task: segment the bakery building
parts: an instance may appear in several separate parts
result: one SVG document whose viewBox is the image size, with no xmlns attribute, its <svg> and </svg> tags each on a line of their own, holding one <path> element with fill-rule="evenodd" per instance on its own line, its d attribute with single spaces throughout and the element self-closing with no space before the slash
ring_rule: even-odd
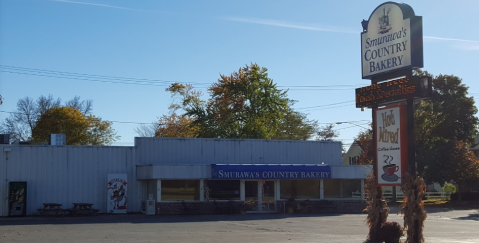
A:
<svg viewBox="0 0 479 243">
<path fill-rule="evenodd" d="M 372 166 L 342 165 L 341 143 L 334 141 L 299 141 L 277 140 L 179 138 L 135 138 L 135 146 L 127 147 L 113 146 L 21 145 L 0 144 L 3 154 L 0 161 L 0 193 L 4 202 L 0 212 L 0 216 L 35 215 L 45 202 L 55 202 L 68 209 L 74 203 L 82 202 L 91 204 L 102 213 L 142 212 L 159 215 L 172 214 L 267 213 L 285 213 L 289 212 L 312 213 L 332 212 L 341 213 L 360 213 L 365 206 L 362 193 L 366 176 L 371 172 Z M 24 185 L 25 189 L 19 189 L 18 185 Z M 23 201 L 18 199 L 23 194 Z"/>
</svg>

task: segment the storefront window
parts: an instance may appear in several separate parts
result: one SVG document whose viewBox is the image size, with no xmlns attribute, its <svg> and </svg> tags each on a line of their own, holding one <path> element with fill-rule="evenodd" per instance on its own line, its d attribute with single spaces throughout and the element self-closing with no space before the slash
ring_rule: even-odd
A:
<svg viewBox="0 0 479 243">
<path fill-rule="evenodd" d="M 320 198 L 320 180 L 280 180 L 280 199 L 288 199 L 292 198 L 297 199 L 316 199 Z"/>
<path fill-rule="evenodd" d="M 205 201 L 207 198 L 207 196 L 209 196 L 209 200 L 240 200 L 240 181 L 238 180 L 207 180 L 206 184 L 208 188 L 208 195 L 205 190 Z"/>
<path fill-rule="evenodd" d="M 195 200 L 199 200 L 200 190 L 200 180 L 161 180 L 161 201 L 177 201 L 186 200 L 184 201 L 191 200 L 189 201 Z"/>
<path fill-rule="evenodd" d="M 324 191 L 324 198 L 361 198 L 361 180 L 359 179 L 355 180 L 351 179 L 323 179 Z"/>
<path fill-rule="evenodd" d="M 323 180 L 324 198 L 340 198 L 340 189 L 339 191 L 340 185 L 340 180 L 336 179 L 325 179 Z"/>
<path fill-rule="evenodd" d="M 359 179 L 354 180 L 354 179 L 349 180 L 343 179 L 345 180 L 341 180 L 341 198 L 360 198 L 361 196 L 361 180 Z"/>
</svg>

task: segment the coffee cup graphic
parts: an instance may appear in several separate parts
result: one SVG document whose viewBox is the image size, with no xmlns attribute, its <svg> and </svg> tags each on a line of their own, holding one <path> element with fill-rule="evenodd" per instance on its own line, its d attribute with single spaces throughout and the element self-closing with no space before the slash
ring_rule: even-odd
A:
<svg viewBox="0 0 479 243">
<path fill-rule="evenodd" d="M 383 170 L 386 175 L 388 176 L 392 176 L 399 170 L 399 166 L 398 166 L 395 164 L 389 164 L 385 166 L 383 166 Z"/>
</svg>

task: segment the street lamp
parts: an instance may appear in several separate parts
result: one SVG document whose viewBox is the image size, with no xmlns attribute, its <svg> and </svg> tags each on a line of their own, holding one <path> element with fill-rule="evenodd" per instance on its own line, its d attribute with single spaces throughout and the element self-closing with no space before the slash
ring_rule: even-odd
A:
<svg viewBox="0 0 479 243">
<path fill-rule="evenodd" d="M 360 127 L 361 128 L 365 129 L 369 129 L 371 128 L 367 128 L 354 123 L 348 122 L 337 122 L 334 124 L 340 125 L 341 124 L 345 124 L 345 123 Z"/>
</svg>

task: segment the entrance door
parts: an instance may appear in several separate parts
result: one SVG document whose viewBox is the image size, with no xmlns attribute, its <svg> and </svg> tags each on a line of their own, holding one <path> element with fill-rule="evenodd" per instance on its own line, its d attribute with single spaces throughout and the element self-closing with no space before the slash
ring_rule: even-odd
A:
<svg viewBox="0 0 479 243">
<path fill-rule="evenodd" d="M 275 185 L 274 181 L 263 181 L 259 183 L 263 184 L 262 185 L 261 208 L 261 212 L 276 212 L 275 201 Z"/>
<path fill-rule="evenodd" d="M 276 212 L 275 201 L 275 185 L 274 181 L 245 181 L 245 201 L 246 211 L 252 213 L 267 213 Z"/>
<path fill-rule="evenodd" d="M 258 186 L 257 181 L 245 181 L 245 203 L 246 211 L 249 212 L 259 212 L 259 209 L 258 205 L 259 201 L 258 194 Z"/>
</svg>

